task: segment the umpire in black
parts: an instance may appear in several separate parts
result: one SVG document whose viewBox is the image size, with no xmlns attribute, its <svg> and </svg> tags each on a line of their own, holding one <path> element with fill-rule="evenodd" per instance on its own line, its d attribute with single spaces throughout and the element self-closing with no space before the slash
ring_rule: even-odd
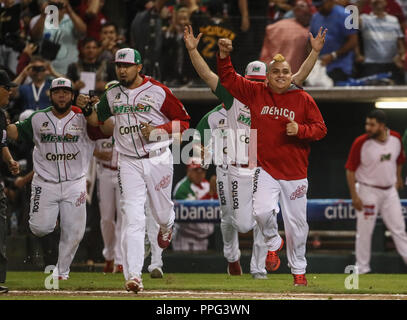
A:
<svg viewBox="0 0 407 320">
<path fill-rule="evenodd" d="M 17 86 L 16 84 L 11 82 L 7 74 L 4 70 L 0 70 L 0 147 L 3 159 L 8 165 L 9 169 L 13 175 L 17 175 L 19 172 L 19 165 L 12 157 L 6 144 L 6 135 L 7 119 L 4 111 L 3 110 L 8 104 L 11 91 L 11 88 Z M 9 288 L 2 286 L 6 279 L 6 269 L 7 265 L 6 250 L 7 217 L 7 200 L 4 191 L 4 185 L 2 181 L 0 183 L 0 293 L 7 293 Z"/>
</svg>

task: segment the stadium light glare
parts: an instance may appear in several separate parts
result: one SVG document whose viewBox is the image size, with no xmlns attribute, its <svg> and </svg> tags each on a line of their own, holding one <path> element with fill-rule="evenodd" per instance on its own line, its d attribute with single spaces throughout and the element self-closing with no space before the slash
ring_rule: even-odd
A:
<svg viewBox="0 0 407 320">
<path fill-rule="evenodd" d="M 402 98 L 400 99 L 379 99 L 379 100 L 375 102 L 375 107 L 381 109 L 407 109 L 407 100 L 406 98 Z"/>
</svg>

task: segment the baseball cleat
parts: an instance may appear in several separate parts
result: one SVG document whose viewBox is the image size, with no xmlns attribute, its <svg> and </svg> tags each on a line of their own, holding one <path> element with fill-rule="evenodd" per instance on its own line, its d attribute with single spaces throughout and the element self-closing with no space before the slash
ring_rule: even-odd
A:
<svg viewBox="0 0 407 320">
<path fill-rule="evenodd" d="M 165 249 L 169 246 L 171 241 L 172 235 L 172 228 L 168 229 L 166 230 L 168 231 L 162 232 L 161 228 L 160 230 L 157 237 L 157 241 L 160 248 Z"/>
<path fill-rule="evenodd" d="M 252 273 L 252 278 L 256 280 L 266 280 L 268 279 L 267 274 L 259 273 L 254 273 L 253 275 Z"/>
<path fill-rule="evenodd" d="M 115 263 L 112 273 L 123 273 L 123 265 L 119 264 L 116 265 Z"/>
<path fill-rule="evenodd" d="M 275 251 L 268 251 L 266 259 L 266 263 L 265 263 L 267 271 L 271 272 L 272 271 L 276 271 L 279 267 L 281 262 L 278 255 L 278 252 L 282 250 L 284 243 L 283 239 L 281 239 L 281 244 L 279 249 Z"/>
<path fill-rule="evenodd" d="M 305 276 L 305 274 L 293 274 L 294 282 L 294 286 L 307 286 L 307 280 Z"/>
<path fill-rule="evenodd" d="M 136 293 L 143 291 L 144 288 L 142 282 L 141 278 L 134 278 L 127 281 L 126 281 L 125 285 L 125 289 L 128 291 L 132 291 Z"/>
<path fill-rule="evenodd" d="M 239 276 L 243 274 L 239 259 L 238 261 L 232 262 L 228 262 L 227 273 L 230 275 L 235 276 Z"/>
<path fill-rule="evenodd" d="M 9 289 L 8 288 L 4 286 L 0 286 L 0 294 L 3 293 L 8 293 Z"/>
<path fill-rule="evenodd" d="M 65 281 L 69 279 L 69 276 L 56 276 L 58 277 L 54 276 L 53 278 L 58 280 L 61 281 Z"/>
<path fill-rule="evenodd" d="M 105 263 L 104 270 L 103 268 L 103 273 L 112 273 L 114 268 L 114 261 L 112 260 L 106 260 Z"/>
<path fill-rule="evenodd" d="M 150 273 L 150 277 L 154 279 L 164 278 L 163 277 L 163 272 L 161 268 L 156 268 Z"/>
</svg>

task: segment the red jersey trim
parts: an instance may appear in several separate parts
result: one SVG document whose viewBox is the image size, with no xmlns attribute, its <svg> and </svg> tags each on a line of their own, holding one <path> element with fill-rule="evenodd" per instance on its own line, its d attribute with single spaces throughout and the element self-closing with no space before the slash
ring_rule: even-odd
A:
<svg viewBox="0 0 407 320">
<path fill-rule="evenodd" d="M 356 171 L 356 170 L 360 164 L 361 158 L 361 150 L 363 145 L 369 138 L 367 134 L 360 135 L 362 136 L 357 137 L 353 143 L 349 153 L 347 162 L 346 163 L 345 168 L 351 171 Z"/>
</svg>

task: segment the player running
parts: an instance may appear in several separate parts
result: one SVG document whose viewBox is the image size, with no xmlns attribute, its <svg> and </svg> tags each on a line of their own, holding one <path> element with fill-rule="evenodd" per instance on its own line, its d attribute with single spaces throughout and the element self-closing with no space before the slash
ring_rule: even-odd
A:
<svg viewBox="0 0 407 320">
<path fill-rule="evenodd" d="M 43 110 L 37 111 L 24 121 L 11 124 L 7 127 L 7 137 L 14 140 L 22 140 L 33 141 L 35 145 L 33 153 L 34 175 L 32 183 L 29 226 L 34 235 L 42 237 L 54 231 L 59 214 L 61 233 L 57 266 L 53 272 L 53 277 L 60 280 L 67 280 L 69 276 L 70 266 L 84 233 L 86 224 L 86 171 L 93 153 L 94 143 L 90 140 L 104 137 L 94 128 L 89 128 L 80 108 L 72 106 L 72 101 L 74 96 L 71 81 L 64 78 L 57 78 L 52 81 L 50 92 L 51 106 Z"/>
<path fill-rule="evenodd" d="M 220 39 L 218 44 L 220 51 L 218 58 L 218 73 L 221 84 L 237 99 L 250 108 L 251 118 L 251 129 L 257 129 L 257 155 L 258 167 L 255 172 L 253 186 L 253 214 L 265 238 L 268 249 L 268 260 L 272 266 L 277 259 L 272 259 L 281 248 L 283 243 L 281 238 L 275 231 L 275 220 L 281 206 L 284 222 L 287 246 L 287 257 L 295 285 L 308 285 L 305 275 L 306 265 L 305 255 L 308 226 L 306 219 L 306 196 L 308 185 L 307 176 L 308 156 L 310 148 L 309 142 L 322 139 L 326 134 L 327 130 L 320 112 L 311 96 L 299 88 L 292 84 L 292 75 L 290 66 L 282 55 L 276 55 L 269 65 L 267 75 L 267 86 L 262 83 L 256 83 L 246 79 L 236 73 L 231 63 L 229 55 L 232 49 L 232 42 L 228 39 Z"/>
<path fill-rule="evenodd" d="M 224 103 L 205 115 L 197 127 L 203 139 L 203 128 L 210 128 L 220 134 L 230 126 L 232 135 L 236 137 L 233 149 L 228 145 L 229 162 L 225 157 L 225 163 L 217 167 L 218 188 L 222 189 L 223 198 L 220 197 L 222 215 L 221 226 L 224 244 L 224 254 L 228 262 L 228 272 L 237 275 L 242 273 L 239 261 L 240 255 L 237 232 L 247 232 L 253 229 L 254 233 L 253 253 L 251 263 L 251 274 L 256 279 L 262 279 L 267 278 L 264 268 L 267 253 L 262 235 L 258 228 L 252 215 L 247 213 L 253 211 L 252 204 L 252 197 L 254 169 L 248 167 L 248 146 L 250 131 L 250 110 L 243 103 L 236 99 L 222 86 L 217 75 L 212 72 L 197 50 L 197 46 L 201 37 L 200 33 L 195 39 L 191 25 L 184 30 L 184 40 L 192 62 L 200 77 L 205 81 L 215 94 Z M 315 39 L 310 33 L 310 39 L 312 50 L 308 57 L 299 70 L 291 79 L 294 84 L 301 85 L 311 71 L 323 46 L 327 29 L 323 33 L 321 28 Z M 254 81 L 265 82 L 267 66 L 263 62 L 255 61 L 248 64 L 245 73 L 245 78 Z M 278 250 L 270 251 L 267 257 L 266 265 L 267 271 L 276 271 L 281 263 L 277 253 L 283 247 L 282 238 Z M 276 218 L 272 217 L 275 225 L 273 231 L 278 236 L 278 228 Z M 245 150 L 243 159 L 239 159 L 238 150 Z M 239 130 L 243 133 L 237 137 Z M 223 134 L 225 140 L 228 133 Z M 239 147 L 237 144 L 244 145 Z"/>
<path fill-rule="evenodd" d="M 97 112 L 89 108 L 85 115 L 91 125 L 95 126 L 115 115 L 115 125 L 113 135 L 119 156 L 119 183 L 121 191 L 122 229 L 123 271 L 126 282 L 125 286 L 127 290 L 137 292 L 143 289 L 141 275 L 144 259 L 145 217 L 144 207 L 147 197 L 151 206 L 152 215 L 160 227 L 157 239 L 159 246 L 164 249 L 170 244 L 175 216 L 171 199 L 171 190 L 173 175 L 172 155 L 169 149 L 172 139 L 168 134 L 179 133 L 188 128 L 190 118 L 182 104 L 171 92 L 168 88 L 152 78 L 140 74 L 142 67 L 141 57 L 138 51 L 130 48 L 125 48 L 117 51 L 115 56 L 116 72 L 120 84 L 112 87 L 101 98 L 100 102 L 96 105 Z M 164 133 L 159 138 L 156 134 L 160 132 Z"/>
</svg>

